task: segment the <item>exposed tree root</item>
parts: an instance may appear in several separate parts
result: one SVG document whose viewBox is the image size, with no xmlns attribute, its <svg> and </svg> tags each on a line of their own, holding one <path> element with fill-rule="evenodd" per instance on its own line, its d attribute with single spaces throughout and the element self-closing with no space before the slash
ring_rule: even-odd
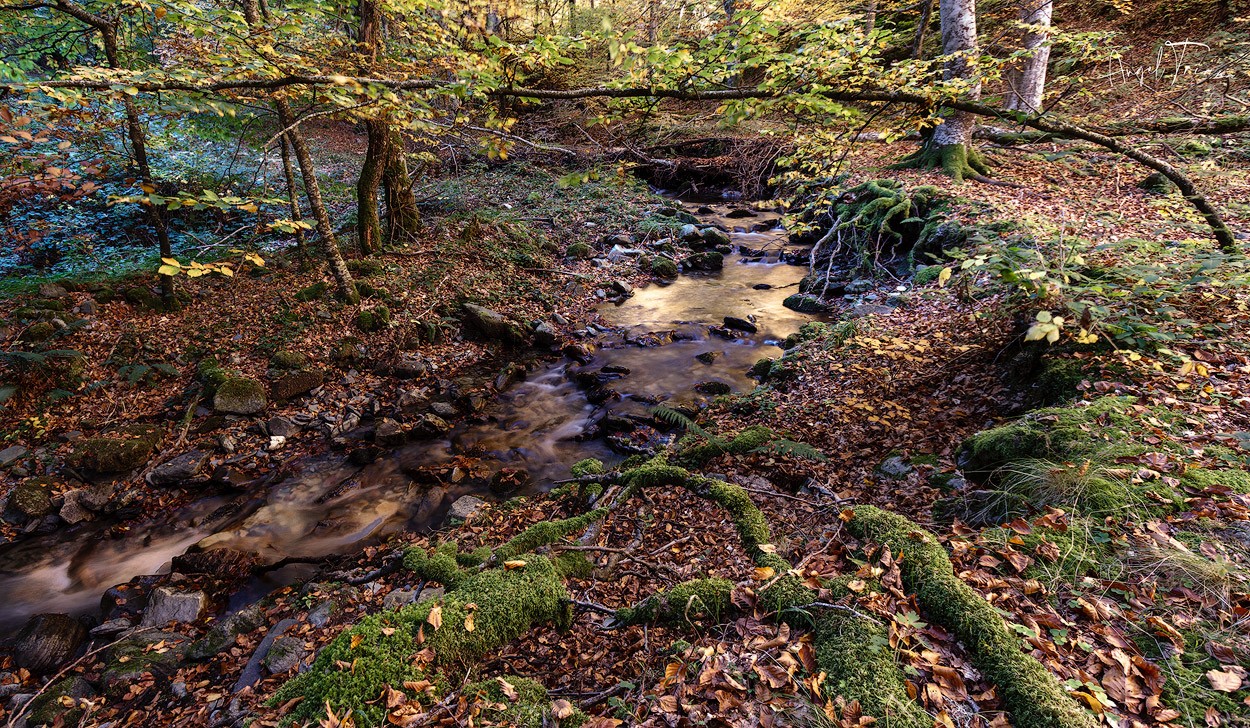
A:
<svg viewBox="0 0 1250 728">
<path fill-rule="evenodd" d="M 1014 725 L 1023 728 L 1092 728 L 1098 724 L 1095 718 L 1066 693 L 1056 678 L 1037 660 L 1021 650 L 1020 640 L 1009 630 L 996 610 L 955 575 L 947 553 L 934 536 L 906 518 L 872 507 L 857 507 L 847 525 L 852 534 L 887 546 L 896 554 L 901 554 L 901 572 L 904 585 L 915 594 L 920 605 L 936 621 L 954 633 L 968 649 L 976 665 L 999 690 Z"/>
<path fill-rule="evenodd" d="M 957 183 L 961 183 L 967 179 L 985 183 L 993 183 L 988 177 L 989 169 L 979 151 L 971 145 L 958 144 L 938 145 L 926 140 L 918 151 L 898 162 L 893 168 L 914 168 L 926 170 L 941 169 Z"/>
</svg>

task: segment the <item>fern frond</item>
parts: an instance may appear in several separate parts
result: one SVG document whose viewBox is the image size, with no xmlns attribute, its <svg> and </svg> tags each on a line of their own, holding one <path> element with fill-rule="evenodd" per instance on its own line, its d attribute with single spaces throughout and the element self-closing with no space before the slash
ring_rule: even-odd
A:
<svg viewBox="0 0 1250 728">
<path fill-rule="evenodd" d="M 829 459 L 822 452 L 808 444 L 787 439 L 777 439 L 769 442 L 753 451 L 757 453 L 770 453 L 820 462 L 825 462 Z"/>
</svg>

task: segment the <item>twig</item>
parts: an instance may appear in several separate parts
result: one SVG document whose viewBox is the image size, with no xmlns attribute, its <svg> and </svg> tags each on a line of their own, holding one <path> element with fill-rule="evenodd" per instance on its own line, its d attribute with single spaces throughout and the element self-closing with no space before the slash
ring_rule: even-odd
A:
<svg viewBox="0 0 1250 728">
<path fill-rule="evenodd" d="M 570 599 L 569 602 L 575 606 L 584 610 L 595 611 L 600 613 L 614 616 L 616 614 L 616 610 L 593 603 L 574 599 Z"/>
</svg>

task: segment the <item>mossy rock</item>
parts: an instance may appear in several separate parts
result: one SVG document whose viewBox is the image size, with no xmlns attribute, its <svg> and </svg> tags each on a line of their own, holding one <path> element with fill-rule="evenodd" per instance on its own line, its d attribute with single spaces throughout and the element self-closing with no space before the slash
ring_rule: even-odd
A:
<svg viewBox="0 0 1250 728">
<path fill-rule="evenodd" d="M 197 362 L 196 376 L 204 385 L 207 393 L 211 395 L 223 383 L 229 378 L 240 376 L 237 372 L 223 368 L 215 357 L 207 357 Z"/>
<path fill-rule="evenodd" d="M 299 290 L 294 296 L 297 301 L 308 302 L 324 299 L 329 287 L 325 281 L 319 281 Z"/>
<path fill-rule="evenodd" d="M 391 311 L 385 306 L 378 306 L 373 308 L 363 309 L 357 314 L 355 322 L 358 329 L 367 333 L 380 331 L 388 327 L 391 322 Z"/>
<path fill-rule="evenodd" d="M 331 353 L 331 359 L 341 367 L 348 367 L 357 365 L 367 360 L 368 354 L 359 338 L 352 336 L 341 338 Z"/>
<path fill-rule="evenodd" d="M 255 414 L 263 410 L 269 404 L 264 384 L 258 380 L 245 377 L 229 377 L 218 386 L 213 398 L 213 406 L 215 411 L 219 413 L 245 415 Z"/>
<path fill-rule="evenodd" d="M 21 334 L 20 340 L 26 342 L 35 343 L 44 342 L 52 338 L 57 332 L 57 326 L 51 322 L 47 321 L 36 321 L 28 326 Z"/>
<path fill-rule="evenodd" d="M 163 428 L 153 425 L 133 424 L 115 428 L 95 437 L 83 439 L 76 444 L 68 459 L 73 467 L 97 473 L 117 473 L 128 472 L 144 465 L 165 434 Z"/>
<path fill-rule="evenodd" d="M 682 265 L 688 270 L 703 271 L 718 271 L 724 268 L 724 257 L 721 253 L 713 251 L 708 251 L 690 255 L 682 261 Z"/>
<path fill-rule="evenodd" d="M 33 699 L 29 705 L 26 720 L 27 725 L 34 726 L 52 725 L 60 715 L 62 726 L 74 726 L 80 723 L 86 709 L 84 701 L 98 696 L 95 688 L 80 675 L 66 677 L 47 687 L 39 697 Z"/>
<path fill-rule="evenodd" d="M 924 286 L 938 279 L 943 269 L 943 266 L 935 265 L 929 265 L 918 267 L 913 274 L 913 284 L 917 286 Z"/>
<path fill-rule="evenodd" d="M 25 479 L 15 487 L 9 499 L 8 506 L 15 511 L 28 517 L 39 518 L 49 515 L 55 510 L 52 498 L 52 491 L 53 481 L 46 477 L 35 477 Z"/>
<path fill-rule="evenodd" d="M 803 293 L 797 293 L 789 296 L 782 302 L 785 307 L 800 313 L 814 314 L 825 313 L 831 310 L 831 307 L 816 296 Z"/>
<path fill-rule="evenodd" d="M 673 279 L 678 277 L 679 271 L 677 264 L 673 261 L 665 257 L 659 256 L 653 256 L 649 262 L 649 271 L 653 276 L 663 279 Z"/>
<path fill-rule="evenodd" d="M 566 250 L 566 257 L 580 260 L 592 257 L 594 252 L 592 247 L 588 244 L 584 243 L 573 243 L 568 246 Z"/>
<path fill-rule="evenodd" d="M 527 339 L 523 328 L 502 314 L 491 309 L 474 304 L 465 304 L 465 323 L 468 330 L 483 340 L 499 342 L 511 345 L 523 344 Z"/>
<path fill-rule="evenodd" d="M 101 676 L 105 694 L 112 698 L 117 699 L 125 695 L 131 685 L 149 674 L 160 677 L 167 677 L 175 671 L 179 662 L 188 650 L 190 643 L 188 637 L 175 633 L 142 631 L 112 644 L 104 653 L 104 669 Z M 152 650 L 151 646 L 161 642 L 165 644 L 162 650 Z"/>
<path fill-rule="evenodd" d="M 281 401 L 290 399 L 307 393 L 324 383 L 325 375 L 321 369 L 299 369 L 287 373 L 270 383 L 270 391 L 274 399 Z"/>
<path fill-rule="evenodd" d="M 1173 182 L 1160 172 L 1154 172 L 1137 183 L 1138 188 L 1156 195 L 1167 195 L 1177 190 L 1177 186 Z"/>
<path fill-rule="evenodd" d="M 137 307 L 154 311 L 163 311 L 164 307 L 161 297 L 149 288 L 145 286 L 134 286 L 123 291 L 122 296 L 125 301 Z"/>
<path fill-rule="evenodd" d="M 306 366 L 308 362 L 307 356 L 300 352 L 288 350 L 279 350 L 271 357 L 270 364 L 272 368 L 282 370 L 294 370 L 302 368 Z"/>
<path fill-rule="evenodd" d="M 379 275 L 386 271 L 386 265 L 382 260 L 371 258 L 349 260 L 347 266 L 350 272 L 359 277 L 371 277 Z"/>
</svg>

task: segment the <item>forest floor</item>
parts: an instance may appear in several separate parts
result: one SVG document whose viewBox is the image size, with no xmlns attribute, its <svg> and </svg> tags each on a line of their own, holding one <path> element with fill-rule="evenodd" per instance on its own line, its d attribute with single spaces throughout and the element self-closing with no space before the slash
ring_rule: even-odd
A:
<svg viewBox="0 0 1250 728">
<path fill-rule="evenodd" d="M 943 213 L 990 236 L 948 280 L 882 279 L 876 294 L 899 293 L 901 305 L 811 332 L 772 365 L 758 389 L 719 398 L 698 420 L 714 453 L 698 469 L 744 487 L 770 522 L 773 546 L 821 596 L 880 624 L 916 702 L 941 725 L 1009 725 L 1001 684 L 904 581 L 906 557 L 852 536 L 846 526 L 858 507 L 876 505 L 902 514 L 939 537 L 961 580 L 996 608 L 1020 643 L 1097 719 L 1113 725 L 1249 725 L 1250 511 L 1247 297 L 1244 260 L 1206 266 L 1211 243 L 1183 199 L 1138 190 L 1139 170 L 1099 152 L 1061 143 L 992 152 L 996 178 L 1021 186 L 954 186 L 937 174 L 887 170 L 907 146 L 866 144 L 847 157 L 848 185 L 882 176 L 941 188 L 951 201 Z M 325 281 L 288 252 L 243 275 L 187 281 L 180 311 L 152 311 L 152 279 L 57 284 L 3 301 L 7 352 L 39 326 L 42 351 L 76 350 L 75 363 L 27 361 L 20 391 L 0 415 L 13 455 L 3 463 L 8 512 L 0 537 L 13 542 L 63 526 L 66 493 L 83 485 L 61 468 L 95 436 L 140 422 L 162 428 L 109 493 L 127 520 L 158 516 L 212 488 L 261 487 L 337 445 L 346 417 L 392 416 L 411 380 L 395 376 L 418 355 L 422 385 L 462 384 L 467 395 L 494 396 L 494 375 L 523 356 L 460 333 L 461 304 L 480 302 L 522 325 L 543 321 L 554 328 L 556 352 L 590 322 L 613 281 L 656 285 L 634 260 L 607 261 L 612 234 L 662 235 L 643 223 L 664 202 L 627 177 L 559 187 L 562 170 L 533 159 L 463 169 L 426 192 L 426 234 L 411 245 L 352 265 L 372 292 L 358 308 L 302 292 Z M 432 706 L 419 688 L 377 696 L 393 723 L 516 724 L 517 678 L 535 679 L 548 690 L 538 713 L 558 717 L 577 705 L 595 725 L 863 725 L 856 709 L 829 691 L 810 620 L 780 620 L 756 600 L 776 574 L 760 568 L 721 505 L 664 487 L 648 489 L 606 518 L 592 543 L 559 541 L 545 551 L 583 554 L 591 566 L 564 580 L 579 609 L 567 630 L 541 624 L 460 671 Z M 566 489 L 494 503 L 464 523 L 392 539 L 325 563 L 307 584 L 276 590 L 198 661 L 185 652 L 228 621 L 222 611 L 160 633 L 120 661 L 115 649 L 86 655 L 65 672 L 88 686 L 58 705 L 86 725 L 224 725 L 248 715 L 255 725 L 277 725 L 297 704 L 265 702 L 350 626 L 432 586 L 405 569 L 365 578 L 402 548 L 498 546 L 532 525 L 584 512 L 586 494 Z M 201 360 L 210 357 L 242 377 L 271 383 L 287 376 L 284 351 L 324 374 L 311 395 L 273 403 L 251 416 L 222 415 L 203 397 Z M 732 614 L 607 630 L 604 611 L 629 606 L 687 580 L 712 576 L 735 584 Z M 1250 231 L 1250 170 L 1241 147 L 1171 145 L 1244 238 Z M 1075 345 L 1070 336 L 1084 324 L 1070 317 L 1061 345 L 1021 342 L 1036 315 L 1074 299 L 1106 308 L 1099 342 Z M 824 453 L 820 462 L 777 451 L 731 452 L 729 436 L 760 424 Z M 196 488 L 152 486 L 146 476 L 170 457 L 188 451 L 209 452 Z M 2 657 L 0 685 L 6 696 L 41 691 L 41 678 Z M 1028 238 L 1043 243 L 1037 259 L 1003 261 L 988 252 Z M 1028 426 L 960 449 L 971 437 L 1032 411 Z M 273 418 L 316 422 L 272 447 Z M 360 313 L 384 307 L 390 324 L 364 332 Z M 1010 282 L 1023 266 L 1042 273 L 1042 290 Z M 184 591 L 214 579 L 192 572 L 171 583 Z M 292 660 L 257 659 L 280 642 Z M 852 594 L 832 595 L 830 583 L 849 577 Z M 16 492 L 25 485 L 36 489 L 16 513 Z M 1128 330 L 1143 342 L 1113 341 L 1112 332 Z M 840 303 L 848 311 L 865 302 L 860 294 Z M 351 138 L 337 152 L 351 160 Z"/>
</svg>

